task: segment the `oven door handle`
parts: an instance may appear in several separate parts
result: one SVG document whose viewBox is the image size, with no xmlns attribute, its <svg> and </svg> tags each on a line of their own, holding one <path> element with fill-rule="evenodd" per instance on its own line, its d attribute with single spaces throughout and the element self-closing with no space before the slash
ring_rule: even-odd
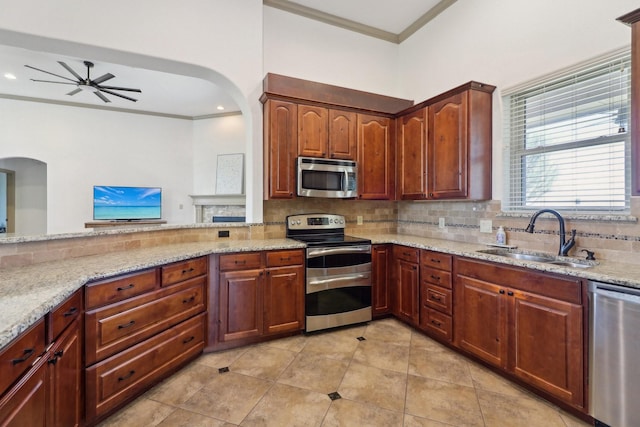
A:
<svg viewBox="0 0 640 427">
<path fill-rule="evenodd" d="M 369 279 L 371 275 L 367 274 L 356 274 L 354 275 L 342 276 L 325 279 L 309 281 L 308 284 L 311 285 L 328 285 L 332 283 L 360 279 Z"/>
<path fill-rule="evenodd" d="M 359 245 L 357 246 L 348 246 L 325 248 L 316 248 L 307 250 L 307 258 L 311 258 L 323 256 L 332 255 L 354 253 L 370 253 L 371 249 L 370 245 Z"/>
</svg>

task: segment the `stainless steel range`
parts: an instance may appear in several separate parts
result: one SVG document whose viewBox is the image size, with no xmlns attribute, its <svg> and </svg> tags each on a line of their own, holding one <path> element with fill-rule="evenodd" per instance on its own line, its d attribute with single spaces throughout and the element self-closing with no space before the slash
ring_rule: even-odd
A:
<svg viewBox="0 0 640 427">
<path fill-rule="evenodd" d="M 306 293 L 305 297 L 306 331 L 309 332 L 368 321 L 372 319 L 371 302 L 371 240 L 344 235 L 345 219 L 342 215 L 322 214 L 288 215 L 286 237 L 306 243 Z"/>
</svg>

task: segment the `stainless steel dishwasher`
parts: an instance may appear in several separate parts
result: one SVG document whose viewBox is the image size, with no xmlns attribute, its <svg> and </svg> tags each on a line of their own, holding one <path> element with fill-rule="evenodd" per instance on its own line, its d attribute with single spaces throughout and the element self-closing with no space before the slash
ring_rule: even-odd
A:
<svg viewBox="0 0 640 427">
<path fill-rule="evenodd" d="M 637 365 L 640 361 L 640 289 L 632 288 L 597 282 L 588 282 L 590 312 L 590 343 L 589 347 L 590 361 L 590 413 L 596 421 L 596 425 L 607 425 L 613 427 L 640 427 L 640 369 Z"/>
</svg>

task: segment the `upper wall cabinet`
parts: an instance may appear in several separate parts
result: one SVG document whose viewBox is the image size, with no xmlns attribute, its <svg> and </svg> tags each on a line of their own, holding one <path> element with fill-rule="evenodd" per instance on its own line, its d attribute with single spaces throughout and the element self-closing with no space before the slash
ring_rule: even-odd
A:
<svg viewBox="0 0 640 427">
<path fill-rule="evenodd" d="M 276 100 L 269 100 L 265 103 L 264 110 L 264 199 L 293 198 L 295 194 L 295 162 L 297 150 L 297 104 L 291 102 Z"/>
<path fill-rule="evenodd" d="M 358 114 L 358 163 L 358 191 L 360 199 L 375 200 L 392 200 L 394 196 L 394 178 L 395 172 L 394 151 L 395 147 L 394 140 L 395 131 L 394 126 L 394 120 L 384 117 Z"/>
<path fill-rule="evenodd" d="M 491 168 L 492 146 L 491 124 L 492 120 L 492 93 L 495 87 L 472 82 L 421 104 L 422 108 L 403 114 L 398 120 L 398 199 L 461 199 L 484 200 L 491 199 Z"/>
<path fill-rule="evenodd" d="M 298 108 L 298 156 L 317 157 L 337 159 L 356 160 L 356 113 L 340 110 L 300 104 Z"/>
</svg>

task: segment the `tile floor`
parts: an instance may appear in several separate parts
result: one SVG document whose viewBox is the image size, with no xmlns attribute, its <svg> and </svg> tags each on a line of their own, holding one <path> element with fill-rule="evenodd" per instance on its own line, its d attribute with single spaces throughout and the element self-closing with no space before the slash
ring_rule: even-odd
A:
<svg viewBox="0 0 640 427">
<path fill-rule="evenodd" d="M 345 329 L 306 336 L 302 335 L 238 349 L 203 355 L 182 370 L 158 385 L 102 423 L 99 427 L 116 426 L 130 427 L 141 426 L 278 426 L 365 426 L 444 427 L 448 426 L 575 427 L 588 425 L 548 403 L 393 319 L 385 319 Z M 339 393 L 339 398 L 332 400 L 328 394 Z M 228 366 L 228 372 L 218 372 Z"/>
</svg>

